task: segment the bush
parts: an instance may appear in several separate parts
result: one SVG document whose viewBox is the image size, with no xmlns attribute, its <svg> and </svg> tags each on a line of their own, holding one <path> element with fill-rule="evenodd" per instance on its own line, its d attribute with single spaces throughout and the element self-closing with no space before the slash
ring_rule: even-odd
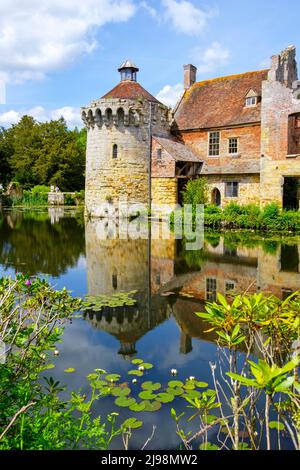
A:
<svg viewBox="0 0 300 470">
<path fill-rule="evenodd" d="M 183 196 L 183 204 L 192 204 L 194 207 L 198 204 L 206 204 L 208 199 L 207 195 L 208 191 L 207 181 L 206 178 L 201 177 L 193 180 L 189 180 L 185 187 L 185 188 L 182 194 Z"/>
</svg>

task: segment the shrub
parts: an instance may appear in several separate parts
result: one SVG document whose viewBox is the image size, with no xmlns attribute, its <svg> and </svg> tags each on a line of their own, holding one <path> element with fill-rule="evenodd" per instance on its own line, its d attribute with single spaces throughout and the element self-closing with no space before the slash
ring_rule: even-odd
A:
<svg viewBox="0 0 300 470">
<path fill-rule="evenodd" d="M 192 204 L 194 207 L 198 204 L 206 204 L 208 199 L 207 192 L 208 194 L 208 189 L 207 182 L 206 178 L 201 177 L 193 180 L 189 180 L 185 187 L 185 188 L 182 194 L 183 196 L 183 204 Z"/>
</svg>

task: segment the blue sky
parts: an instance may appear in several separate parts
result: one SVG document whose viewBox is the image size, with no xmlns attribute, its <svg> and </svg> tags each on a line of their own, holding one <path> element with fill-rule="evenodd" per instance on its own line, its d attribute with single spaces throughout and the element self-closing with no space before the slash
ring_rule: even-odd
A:
<svg viewBox="0 0 300 470">
<path fill-rule="evenodd" d="M 254 0 L 250 2 L 233 0 L 62 0 L 0 0 L 0 104 L 0 125 L 6 126 L 17 121 L 23 113 L 30 113 L 40 120 L 56 118 L 63 114 L 71 127 L 80 124 L 79 107 L 109 91 L 119 80 L 117 68 L 124 59 L 129 58 L 140 67 L 139 82 L 152 93 L 171 106 L 182 89 L 182 64 L 192 63 L 198 67 L 198 80 L 268 67 L 270 56 L 293 44 L 300 48 L 300 2 L 296 0 Z M 6 100 L 3 92 L 6 88 Z"/>
</svg>

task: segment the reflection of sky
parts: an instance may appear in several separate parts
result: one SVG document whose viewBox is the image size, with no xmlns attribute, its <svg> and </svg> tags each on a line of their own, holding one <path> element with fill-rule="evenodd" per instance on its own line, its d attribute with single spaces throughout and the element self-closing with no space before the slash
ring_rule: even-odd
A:
<svg viewBox="0 0 300 470">
<path fill-rule="evenodd" d="M 111 373 L 120 373 L 124 381 L 128 381 L 131 386 L 132 376 L 127 376 L 127 372 L 130 368 L 130 361 L 125 360 L 118 352 L 120 348 L 120 342 L 113 336 L 99 329 L 94 328 L 90 322 L 82 319 L 77 319 L 66 326 L 62 342 L 57 346 L 61 353 L 58 358 L 51 358 L 56 365 L 55 369 L 48 371 L 48 375 L 52 375 L 68 386 L 69 391 L 81 388 L 86 391 L 87 387 L 86 375 L 96 368 L 102 368 Z M 153 330 L 149 331 L 140 338 L 136 344 L 137 356 L 154 364 L 154 369 L 145 373 L 144 379 L 162 382 L 163 388 L 171 378 L 170 371 L 173 367 L 178 369 L 178 379 L 183 381 L 190 376 L 195 376 L 198 380 L 207 382 L 211 384 L 211 374 L 209 362 L 218 362 L 217 349 L 213 343 L 193 338 L 193 350 L 188 354 L 180 354 L 180 339 L 181 331 L 173 316 L 165 315 L 162 319 L 158 314 L 159 323 L 154 317 L 152 323 L 157 325 Z M 137 415 L 144 421 L 143 429 L 136 432 L 132 442 L 132 447 L 139 448 L 151 434 L 153 425 L 157 426 L 157 430 L 149 448 L 171 449 L 178 445 L 174 424 L 170 417 L 170 407 L 174 406 L 178 411 L 183 409 L 183 402 L 179 398 L 173 403 L 164 405 L 161 411 L 154 413 L 142 413 Z M 66 269 L 59 277 L 49 277 L 51 284 L 58 289 L 65 287 L 77 296 L 84 296 L 87 292 L 87 261 L 85 256 L 80 255 L 75 265 Z M 98 402 L 94 412 L 104 415 L 108 412 L 115 409 L 112 399 L 105 399 Z M 106 270 L 101 268 L 102 258 L 96 259 L 99 252 L 98 244 L 91 258 L 96 267 L 95 273 L 101 274 Z M 15 275 L 15 269 L 0 264 L 0 276 Z M 117 409 L 123 419 L 133 414 L 127 409 Z M 68 374 L 63 371 L 71 367 L 75 367 L 75 373 Z M 5 253 L 9 253 L 9 243 L 4 243 L 3 248 Z M 71 244 L 72 234 L 66 234 L 66 244 L 68 235 Z M 118 442 L 113 445 L 118 448 L 122 443 Z M 21 258 L 18 263 L 22 262 Z"/>
</svg>

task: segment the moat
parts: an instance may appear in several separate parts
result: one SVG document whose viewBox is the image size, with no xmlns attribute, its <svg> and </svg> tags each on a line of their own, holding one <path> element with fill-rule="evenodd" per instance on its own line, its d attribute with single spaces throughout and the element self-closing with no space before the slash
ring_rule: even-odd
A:
<svg viewBox="0 0 300 470">
<path fill-rule="evenodd" d="M 273 294 L 282 299 L 300 288 L 300 237 L 284 237 L 242 232 L 219 233 L 208 231 L 205 235 L 204 249 L 197 251 L 185 251 L 182 241 L 171 238 L 167 240 L 132 240 L 102 239 L 99 221 L 95 220 L 85 221 L 81 211 L 51 208 L 47 210 L 8 210 L 0 213 L 0 256 L 1 276 L 14 275 L 19 272 L 49 277 L 52 284 L 58 288 L 67 287 L 75 296 L 110 294 L 120 291 L 136 291 L 137 304 L 133 307 L 111 308 L 101 312 L 89 313 L 67 325 L 63 341 L 58 347 L 60 354 L 54 361 L 56 366 L 50 374 L 73 389 L 86 386 L 85 376 L 96 368 L 123 374 L 130 369 L 130 360 L 137 357 L 154 364 L 155 368 L 147 374 L 147 378 L 165 383 L 170 377 L 170 370 L 175 367 L 181 380 L 191 375 L 211 383 L 209 363 L 218 361 L 218 352 L 213 334 L 205 332 L 208 327 L 193 312 L 204 310 L 205 300 L 215 300 L 217 291 L 229 295 L 247 292 L 261 292 Z M 151 432 L 153 423 L 158 427 L 150 447 L 167 449 L 176 447 L 178 441 L 175 433 L 168 431 L 172 425 L 167 408 L 157 413 L 143 413 L 144 431 L 137 433 L 132 442 L 135 448 L 139 448 Z M 113 404 L 110 399 L 105 399 L 98 410 L 113 410 Z M 64 370 L 71 367 L 77 369 L 71 374 L 66 374 Z"/>
</svg>

